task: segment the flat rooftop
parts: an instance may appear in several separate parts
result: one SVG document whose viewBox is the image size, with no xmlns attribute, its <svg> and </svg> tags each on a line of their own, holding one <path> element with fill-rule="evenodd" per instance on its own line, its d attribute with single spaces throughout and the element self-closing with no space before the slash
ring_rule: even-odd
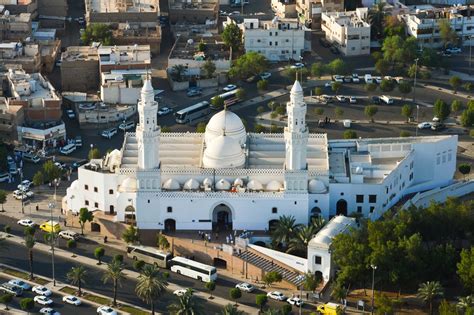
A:
<svg viewBox="0 0 474 315">
<path fill-rule="evenodd" d="M 218 0 L 169 0 L 169 8 L 173 10 L 189 9 L 202 10 L 214 10 L 218 4 Z"/>
<path fill-rule="evenodd" d="M 62 61 L 79 61 L 98 60 L 98 58 L 97 47 L 91 46 L 70 46 L 68 47 L 67 47 L 66 51 L 62 53 L 61 57 Z"/>
<path fill-rule="evenodd" d="M 159 4 L 158 0 L 88 0 L 88 10 L 99 13 L 121 13 L 125 12 L 129 13 L 150 12 L 159 12 Z"/>
<path fill-rule="evenodd" d="M 13 97 L 23 100 L 38 99 L 53 100 L 58 100 L 59 98 L 53 86 L 39 73 L 27 74 L 23 71 L 17 70 L 11 70 L 6 74 L 9 80 L 11 85 L 11 93 Z"/>
<path fill-rule="evenodd" d="M 178 59 L 213 60 L 228 60 L 230 57 L 230 51 L 225 46 L 220 35 L 212 35 L 208 36 L 205 35 L 201 36 L 194 36 L 190 37 L 182 36 L 178 37 L 169 57 L 171 59 Z M 200 52 L 198 48 L 200 42 L 205 42 L 206 48 L 204 52 Z"/>
</svg>

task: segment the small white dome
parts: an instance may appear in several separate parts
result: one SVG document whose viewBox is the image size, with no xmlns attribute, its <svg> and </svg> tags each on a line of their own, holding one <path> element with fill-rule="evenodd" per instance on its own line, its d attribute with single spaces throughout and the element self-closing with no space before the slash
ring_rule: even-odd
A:
<svg viewBox="0 0 474 315">
<path fill-rule="evenodd" d="M 205 178 L 203 181 L 203 185 L 206 186 L 210 187 L 211 186 L 213 185 L 213 180 L 210 178 Z"/>
<path fill-rule="evenodd" d="M 237 186 L 243 187 L 244 183 L 242 179 L 240 178 L 236 178 L 234 181 L 234 186 L 238 187 Z"/>
<path fill-rule="evenodd" d="M 209 121 L 206 127 L 205 134 L 205 140 L 207 145 L 216 138 L 220 136 L 225 132 L 225 135 L 236 140 L 241 145 L 246 144 L 246 131 L 244 126 L 240 118 L 234 113 L 228 110 L 223 110 L 213 116 Z"/>
<path fill-rule="evenodd" d="M 363 172 L 363 168 L 359 166 L 357 166 L 355 170 L 355 174 L 362 174 Z"/>
<path fill-rule="evenodd" d="M 183 190 L 198 190 L 200 186 L 200 184 L 196 179 L 192 178 L 185 182 L 183 186 Z"/>
<path fill-rule="evenodd" d="M 313 179 L 309 181 L 308 185 L 308 189 L 310 193 L 324 193 L 328 190 L 327 189 L 324 183 L 320 180 L 316 179 Z"/>
<path fill-rule="evenodd" d="M 166 190 L 170 190 L 174 191 L 179 190 L 181 189 L 180 185 L 178 181 L 172 178 L 170 178 L 164 182 L 162 188 Z"/>
<path fill-rule="evenodd" d="M 250 190 L 256 191 L 263 190 L 263 185 L 257 180 L 250 180 L 247 185 L 247 188 Z"/>
<path fill-rule="evenodd" d="M 303 90 L 299 81 L 297 80 L 296 80 L 293 85 L 291 91 L 291 93 L 299 93 L 303 92 Z"/>
<path fill-rule="evenodd" d="M 276 180 L 271 180 L 266 186 L 266 190 L 269 191 L 279 191 L 283 186 L 280 182 Z"/>
<path fill-rule="evenodd" d="M 232 138 L 228 136 L 221 135 L 209 143 L 204 153 L 203 160 L 203 166 L 206 168 L 215 168 L 219 169 L 226 168 L 234 168 L 243 166 L 245 163 L 245 155 L 243 150 L 240 146 L 238 142 Z"/>
<path fill-rule="evenodd" d="M 231 184 L 226 180 L 224 179 L 220 179 L 216 184 L 216 190 L 229 190 L 231 188 Z"/>
<path fill-rule="evenodd" d="M 135 178 L 127 177 L 122 182 L 119 187 L 119 191 L 122 192 L 136 192 L 137 190 L 137 181 Z"/>
</svg>

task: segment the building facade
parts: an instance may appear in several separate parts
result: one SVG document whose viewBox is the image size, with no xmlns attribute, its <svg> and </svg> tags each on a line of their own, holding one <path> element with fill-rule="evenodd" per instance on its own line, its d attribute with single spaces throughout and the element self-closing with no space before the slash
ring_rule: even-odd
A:
<svg viewBox="0 0 474 315">
<path fill-rule="evenodd" d="M 338 140 L 328 141 L 326 134 L 310 134 L 305 122 L 307 107 L 303 99 L 303 89 L 297 80 L 292 87 L 287 105 L 288 123 L 283 134 L 263 134 L 247 133 L 240 117 L 227 110 L 215 114 L 207 125 L 205 133 L 162 133 L 157 122 L 158 103 L 154 101 L 154 93 L 150 81 L 146 79 L 138 105 L 139 121 L 135 132 L 126 133 L 123 148 L 111 152 L 103 159 L 93 160 L 78 170 L 78 179 L 71 184 L 63 201 L 63 208 L 75 212 L 84 207 L 109 213 L 118 221 L 135 223 L 141 231 L 210 230 L 270 230 L 282 215 L 294 216 L 297 223 L 306 224 L 312 216 L 319 215 L 328 218 L 337 215 L 347 215 L 353 212 L 376 220 L 406 194 L 441 186 L 451 183 L 456 169 L 457 136 Z"/>
</svg>

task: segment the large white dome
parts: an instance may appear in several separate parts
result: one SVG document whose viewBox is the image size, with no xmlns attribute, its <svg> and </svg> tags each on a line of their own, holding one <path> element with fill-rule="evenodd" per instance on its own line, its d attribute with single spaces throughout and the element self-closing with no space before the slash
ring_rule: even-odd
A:
<svg viewBox="0 0 474 315">
<path fill-rule="evenodd" d="M 189 190 L 193 191 L 194 190 L 198 190 L 200 186 L 200 182 L 193 178 L 191 178 L 184 183 L 183 188 L 185 190 Z"/>
<path fill-rule="evenodd" d="M 166 190 L 170 190 L 175 191 L 180 190 L 180 185 L 178 181 L 172 178 L 170 178 L 164 182 L 162 188 Z"/>
<path fill-rule="evenodd" d="M 276 180 L 271 180 L 266 186 L 266 191 L 279 191 L 283 186 L 280 182 Z"/>
<path fill-rule="evenodd" d="M 259 182 L 261 181 L 255 180 L 250 180 L 247 185 L 247 188 L 251 191 L 258 191 L 263 190 L 263 185 Z"/>
<path fill-rule="evenodd" d="M 326 193 L 327 189 L 324 183 L 320 180 L 316 179 L 313 179 L 309 181 L 308 185 L 308 189 L 310 193 Z"/>
<path fill-rule="evenodd" d="M 128 177 L 124 179 L 120 185 L 119 190 L 121 192 L 136 192 L 137 190 L 137 180 L 134 178 Z"/>
<path fill-rule="evenodd" d="M 236 140 L 228 136 L 221 135 L 208 143 L 204 153 L 203 160 L 203 166 L 206 168 L 215 168 L 219 169 L 224 168 L 234 168 L 243 166 L 245 163 L 245 155 L 243 150 L 239 144 Z"/>
<path fill-rule="evenodd" d="M 233 138 L 241 145 L 245 144 L 246 140 L 246 133 L 245 128 L 240 118 L 234 113 L 228 110 L 224 110 L 214 115 L 209 121 L 206 127 L 205 134 L 205 140 L 208 145 L 213 140 L 220 136 L 225 132 L 226 136 Z"/>
<path fill-rule="evenodd" d="M 226 180 L 224 179 L 220 179 L 220 180 L 216 182 L 216 187 L 215 185 L 216 190 L 229 190 L 231 188 L 231 184 Z"/>
</svg>

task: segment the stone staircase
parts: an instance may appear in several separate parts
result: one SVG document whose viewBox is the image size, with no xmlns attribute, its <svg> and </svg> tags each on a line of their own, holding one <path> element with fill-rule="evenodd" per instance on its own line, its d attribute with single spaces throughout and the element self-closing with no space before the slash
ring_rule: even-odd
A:
<svg viewBox="0 0 474 315">
<path fill-rule="evenodd" d="M 292 284 L 296 286 L 300 286 L 304 280 L 297 277 L 300 276 L 300 273 L 283 267 L 260 255 L 252 251 L 246 250 L 237 255 L 237 257 L 261 269 L 266 272 L 276 271 L 282 275 L 283 280 Z"/>
</svg>

